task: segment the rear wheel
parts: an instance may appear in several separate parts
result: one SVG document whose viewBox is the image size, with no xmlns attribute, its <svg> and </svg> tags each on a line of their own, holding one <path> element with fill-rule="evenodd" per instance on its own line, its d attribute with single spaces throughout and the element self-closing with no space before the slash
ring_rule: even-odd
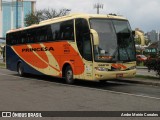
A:
<svg viewBox="0 0 160 120">
<path fill-rule="evenodd" d="M 17 70 L 20 77 L 21 75 L 21 77 L 24 76 L 24 69 L 22 63 L 19 63 L 18 66 Z"/>
<path fill-rule="evenodd" d="M 73 71 L 71 67 L 69 66 L 67 66 L 65 70 L 65 77 L 66 83 L 71 84 L 75 83 L 74 82 L 73 75 Z"/>
</svg>

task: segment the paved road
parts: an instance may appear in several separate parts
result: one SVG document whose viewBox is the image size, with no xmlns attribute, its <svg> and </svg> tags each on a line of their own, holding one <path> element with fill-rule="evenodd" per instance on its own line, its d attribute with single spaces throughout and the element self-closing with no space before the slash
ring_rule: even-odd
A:
<svg viewBox="0 0 160 120">
<path fill-rule="evenodd" d="M 9 71 L 4 69 L 0 69 L 0 107 L 0 111 L 78 111 L 76 110 L 83 111 L 160 111 L 160 88 L 151 86 L 131 84 L 125 83 L 120 83 L 111 81 L 103 85 L 95 82 L 78 81 L 73 85 L 68 85 L 64 84 L 63 80 L 51 77 L 39 76 L 28 75 L 28 77 L 21 77 L 17 76 L 17 73 Z"/>
<path fill-rule="evenodd" d="M 148 76 L 159 77 L 157 76 L 156 76 L 156 72 L 152 70 L 149 72 L 148 73 L 148 69 L 137 69 L 137 75 L 144 75 Z"/>
</svg>

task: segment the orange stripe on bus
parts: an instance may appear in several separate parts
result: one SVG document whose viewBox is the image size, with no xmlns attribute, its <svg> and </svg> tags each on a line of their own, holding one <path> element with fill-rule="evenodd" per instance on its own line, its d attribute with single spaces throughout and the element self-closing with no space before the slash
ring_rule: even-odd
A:
<svg viewBox="0 0 160 120">
<path fill-rule="evenodd" d="M 32 52 L 24 52 L 26 53 L 22 52 L 22 49 L 27 48 L 25 49 L 30 48 L 26 45 L 21 45 L 23 46 L 15 46 L 13 47 L 14 49 L 23 60 L 28 63 L 34 66 L 34 67 L 41 68 L 47 68 L 48 66 L 48 64 L 47 64 L 40 59 Z"/>
<path fill-rule="evenodd" d="M 80 57 L 79 53 L 74 50 L 74 49 L 69 43 L 64 41 L 64 42 L 47 43 L 44 43 L 44 46 L 49 47 L 51 47 L 51 45 L 54 49 L 54 51 L 50 51 L 51 53 L 55 58 L 61 68 L 60 68 L 62 72 L 63 63 L 65 63 L 67 61 L 73 60 L 72 63 L 73 61 L 73 66 L 76 67 L 80 67 L 82 68 L 74 71 L 73 70 L 74 74 L 74 75 L 78 75 L 83 73 L 84 71 L 84 65 L 81 57 Z M 65 49 L 67 52 L 69 53 L 65 53 Z"/>
<path fill-rule="evenodd" d="M 48 63 L 48 61 L 49 63 L 48 58 L 45 52 L 43 51 L 39 51 L 35 53 L 38 54 L 42 59 Z M 31 44 L 32 48 L 41 48 L 41 45 L 37 44 L 33 44 L 32 46 Z"/>
</svg>

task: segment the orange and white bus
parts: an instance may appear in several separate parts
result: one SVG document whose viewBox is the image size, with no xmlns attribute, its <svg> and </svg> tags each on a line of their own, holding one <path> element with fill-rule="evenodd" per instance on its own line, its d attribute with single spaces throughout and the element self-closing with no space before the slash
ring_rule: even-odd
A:
<svg viewBox="0 0 160 120">
<path fill-rule="evenodd" d="M 24 73 L 29 73 L 41 75 L 46 75 L 58 77 L 64 77 L 67 83 L 73 83 L 74 79 L 90 80 L 99 81 L 105 81 L 109 79 L 113 79 L 121 77 L 134 77 L 136 73 L 136 62 L 135 47 L 134 40 L 131 28 L 129 24 L 128 20 L 122 17 L 113 15 L 103 15 L 81 14 L 73 14 L 65 16 L 55 18 L 43 21 L 38 24 L 27 27 L 9 31 L 6 36 L 6 65 L 9 70 L 17 71 L 20 76 L 24 76 Z"/>
</svg>

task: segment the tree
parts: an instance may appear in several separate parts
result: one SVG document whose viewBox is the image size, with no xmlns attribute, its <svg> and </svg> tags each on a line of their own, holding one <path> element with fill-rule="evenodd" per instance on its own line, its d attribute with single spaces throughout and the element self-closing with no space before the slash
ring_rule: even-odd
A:
<svg viewBox="0 0 160 120">
<path fill-rule="evenodd" d="M 148 45 L 150 44 L 151 40 L 147 39 L 145 39 L 145 45 L 149 46 Z"/>
<path fill-rule="evenodd" d="M 39 15 L 40 17 L 39 12 L 34 12 L 36 13 L 30 13 L 25 16 L 25 26 L 29 26 L 33 24 L 38 24 L 40 22 Z"/>
<path fill-rule="evenodd" d="M 41 10 L 38 10 L 34 12 L 32 12 L 26 15 L 25 18 L 25 25 L 28 26 L 32 25 L 33 24 L 37 24 L 42 21 L 44 20 L 51 19 L 57 17 L 63 16 L 68 14 L 71 10 L 69 9 L 61 9 L 58 11 L 54 9 L 45 9 Z"/>
<path fill-rule="evenodd" d="M 135 39 L 135 44 L 140 45 L 141 43 L 141 39 L 138 35 Z"/>
</svg>

